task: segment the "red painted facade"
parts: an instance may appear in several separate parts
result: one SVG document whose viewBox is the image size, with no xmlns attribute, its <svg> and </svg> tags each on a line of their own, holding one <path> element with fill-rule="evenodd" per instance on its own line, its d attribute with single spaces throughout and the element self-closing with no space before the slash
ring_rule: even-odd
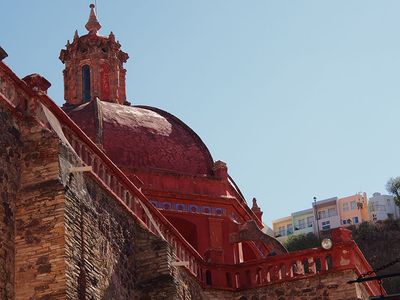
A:
<svg viewBox="0 0 400 300">
<path fill-rule="evenodd" d="M 274 238 L 265 236 L 271 241 L 268 245 L 247 241 L 232 243 L 229 236 L 238 232 L 238 225 L 253 221 L 258 225 L 258 230 L 262 230 L 261 211 L 255 202 L 251 211 L 240 191 L 228 174 L 226 163 L 219 161 L 214 162 L 208 149 L 199 137 L 183 122 L 171 114 L 157 108 L 142 106 L 132 106 L 115 95 L 125 95 L 124 85 L 112 79 L 118 77 L 127 56 L 115 42 L 115 36 L 104 37 L 97 34 L 99 27 L 92 7 L 88 29 L 89 33 L 79 38 L 76 33 L 73 44 L 67 44 L 67 49 L 61 51 L 61 59 L 65 64 L 66 104 L 64 108 L 68 114 L 90 138 L 98 144 L 119 168 L 123 170 L 128 177 L 139 177 L 144 183 L 142 190 L 152 203 L 178 230 L 182 235 L 208 262 L 219 263 L 236 263 L 265 257 L 271 253 L 285 253 L 285 249 Z M 86 80 L 82 70 L 82 65 L 90 65 L 90 74 L 91 98 L 88 102 L 80 99 L 81 84 L 76 79 Z M 103 47 L 108 47 L 107 53 L 117 50 L 116 56 L 123 56 L 124 59 L 115 60 L 103 53 Z M 75 97 L 71 97 L 71 91 L 75 92 Z"/>
</svg>

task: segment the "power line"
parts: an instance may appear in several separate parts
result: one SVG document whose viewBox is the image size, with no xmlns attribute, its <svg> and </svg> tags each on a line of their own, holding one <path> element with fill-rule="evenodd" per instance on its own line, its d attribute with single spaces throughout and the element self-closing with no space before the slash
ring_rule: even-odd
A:
<svg viewBox="0 0 400 300">
<path fill-rule="evenodd" d="M 368 276 L 388 268 L 400 262 L 400 256 L 394 260 L 375 269 L 359 275 L 357 279 L 346 282 L 349 284 L 364 282 L 369 281 L 378 281 L 381 292 L 381 296 L 377 298 L 372 298 L 375 299 L 398 299 L 399 294 L 393 295 L 383 296 L 382 281 L 382 279 L 400 276 L 400 273 L 394 273 L 390 274 L 378 275 L 367 277 Z M 396 297 L 397 298 L 392 298 L 392 296 Z"/>
</svg>

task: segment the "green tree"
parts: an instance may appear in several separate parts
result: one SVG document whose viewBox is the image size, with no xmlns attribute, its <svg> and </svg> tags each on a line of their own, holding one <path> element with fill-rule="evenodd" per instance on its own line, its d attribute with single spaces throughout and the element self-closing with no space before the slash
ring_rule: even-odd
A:
<svg viewBox="0 0 400 300">
<path fill-rule="evenodd" d="M 284 245 L 287 249 L 287 250 L 291 252 L 310 248 L 319 247 L 320 243 L 317 237 L 312 233 L 307 234 L 291 235 L 288 239 L 284 244 Z"/>
<path fill-rule="evenodd" d="M 393 177 L 389 179 L 386 185 L 386 188 L 388 192 L 394 196 L 394 201 L 397 206 L 400 207 L 400 177 Z"/>
</svg>

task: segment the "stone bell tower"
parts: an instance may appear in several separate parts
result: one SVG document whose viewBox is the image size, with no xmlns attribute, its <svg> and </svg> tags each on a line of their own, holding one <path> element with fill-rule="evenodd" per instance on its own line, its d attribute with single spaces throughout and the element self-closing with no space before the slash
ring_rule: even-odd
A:
<svg viewBox="0 0 400 300">
<path fill-rule="evenodd" d="M 85 35 L 79 37 L 76 30 L 72 43 L 68 41 L 65 49 L 61 50 L 59 59 L 65 64 L 64 75 L 64 97 L 66 102 L 64 106 L 65 109 L 72 108 L 93 100 L 99 98 L 100 100 L 122 104 L 129 104 L 126 100 L 126 92 L 125 83 L 126 71 L 123 66 L 129 57 L 127 53 L 123 52 L 119 43 L 112 32 L 107 36 L 102 36 L 97 33 L 101 27 L 97 19 L 94 4 L 91 4 L 89 19 L 85 27 L 89 32 Z"/>
</svg>

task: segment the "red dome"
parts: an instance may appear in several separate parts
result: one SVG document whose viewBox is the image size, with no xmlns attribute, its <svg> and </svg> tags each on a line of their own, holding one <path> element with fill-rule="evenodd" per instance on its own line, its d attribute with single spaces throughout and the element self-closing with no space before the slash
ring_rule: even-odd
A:
<svg viewBox="0 0 400 300">
<path fill-rule="evenodd" d="M 212 175 L 213 160 L 206 146 L 196 134 L 185 124 L 174 116 L 164 111 L 152 107 L 142 106 L 133 107 L 96 100 L 80 106 L 69 112 L 70 117 L 97 143 L 102 144 L 107 154 L 118 166 L 124 169 L 160 169 L 189 174 L 204 175 Z"/>
</svg>

